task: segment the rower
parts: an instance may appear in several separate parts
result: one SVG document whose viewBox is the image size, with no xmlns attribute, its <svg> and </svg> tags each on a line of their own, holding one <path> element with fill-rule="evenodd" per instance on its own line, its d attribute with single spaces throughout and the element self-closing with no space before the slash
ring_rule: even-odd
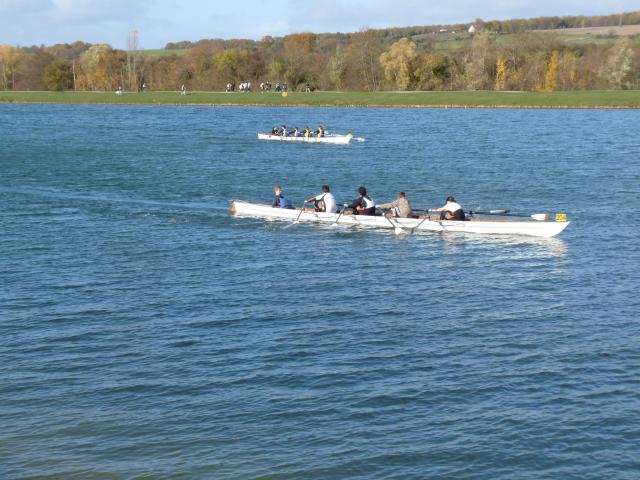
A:
<svg viewBox="0 0 640 480">
<path fill-rule="evenodd" d="M 352 204 L 348 208 L 354 209 L 354 214 L 359 215 L 375 215 L 375 203 L 372 198 L 367 195 L 366 189 L 363 185 L 358 188 L 359 197 L 353 200 Z"/>
<path fill-rule="evenodd" d="M 309 138 L 311 132 L 308 126 L 306 126 L 303 132 L 304 136 L 304 138 Z"/>
<path fill-rule="evenodd" d="M 327 185 L 322 185 L 322 193 L 316 196 L 310 198 L 306 200 L 306 203 L 314 202 L 316 212 L 337 213 L 337 207 L 334 196 L 330 192 L 330 187 Z"/>
<path fill-rule="evenodd" d="M 275 196 L 271 207 L 275 208 L 294 209 L 293 205 L 285 198 L 282 192 L 282 189 L 280 185 L 275 185 L 274 190 Z"/>
<path fill-rule="evenodd" d="M 286 125 L 283 125 L 281 129 L 281 136 L 286 137 L 287 135 L 287 129 Z"/>
<path fill-rule="evenodd" d="M 440 220 L 451 220 L 462 221 L 466 220 L 464 212 L 462 208 L 455 200 L 454 196 L 450 196 L 446 198 L 446 202 L 444 206 L 438 209 L 429 210 L 429 212 L 441 212 Z"/>
<path fill-rule="evenodd" d="M 318 138 L 323 137 L 324 137 L 325 133 L 324 127 L 321 124 L 316 132 L 313 133 L 316 134 Z"/>
<path fill-rule="evenodd" d="M 385 204 L 378 205 L 378 208 L 391 209 L 392 211 L 391 215 L 395 217 L 410 218 L 414 217 L 411 205 L 406 196 L 405 192 L 401 191 L 397 193 L 398 198 L 392 202 Z"/>
<path fill-rule="evenodd" d="M 279 131 L 277 126 L 274 126 L 272 130 L 271 135 L 277 136 L 279 135 Z"/>
<path fill-rule="evenodd" d="M 292 132 L 291 135 L 294 137 L 298 137 L 299 135 L 299 131 L 297 127 L 295 127 Z"/>
</svg>

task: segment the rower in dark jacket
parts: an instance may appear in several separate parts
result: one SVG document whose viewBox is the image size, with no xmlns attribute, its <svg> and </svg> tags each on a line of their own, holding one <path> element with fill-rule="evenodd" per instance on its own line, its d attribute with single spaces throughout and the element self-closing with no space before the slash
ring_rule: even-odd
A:
<svg viewBox="0 0 640 480">
<path fill-rule="evenodd" d="M 353 200 L 352 204 L 348 206 L 354 210 L 354 214 L 361 215 L 375 215 L 375 203 L 372 198 L 367 195 L 366 189 L 363 185 L 358 188 L 359 197 Z"/>
<path fill-rule="evenodd" d="M 275 208 L 294 209 L 294 207 L 289 200 L 284 197 L 281 186 L 277 184 L 274 188 L 274 192 L 275 196 L 271 207 Z"/>
</svg>

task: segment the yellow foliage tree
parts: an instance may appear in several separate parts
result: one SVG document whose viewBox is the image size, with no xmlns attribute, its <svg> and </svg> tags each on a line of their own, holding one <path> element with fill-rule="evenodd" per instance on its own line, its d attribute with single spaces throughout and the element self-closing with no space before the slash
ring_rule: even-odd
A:
<svg viewBox="0 0 640 480">
<path fill-rule="evenodd" d="M 92 46 L 80 56 L 80 65 L 82 72 L 78 79 L 78 83 L 82 89 L 97 90 L 110 90 L 115 88 L 116 84 L 122 87 L 122 75 L 118 76 L 118 68 L 116 56 L 116 52 L 108 45 L 104 44 L 97 44 Z"/>
<path fill-rule="evenodd" d="M 2 83 L 2 89 L 6 90 L 10 88 L 13 89 L 14 85 L 14 78 L 15 72 L 22 59 L 22 52 L 17 48 L 7 44 L 2 44 L 0 47 L 0 80 Z"/>
<path fill-rule="evenodd" d="M 412 78 L 413 64 L 416 58 L 416 44 L 407 38 L 403 38 L 392 45 L 389 51 L 382 53 L 379 60 L 381 65 L 384 69 L 386 78 L 394 83 L 395 87 L 400 90 L 407 90 L 411 84 Z"/>
<path fill-rule="evenodd" d="M 506 87 L 506 83 L 508 71 L 507 63 L 505 57 L 501 55 L 497 60 L 496 65 L 496 72 L 495 91 L 504 91 Z"/>
<path fill-rule="evenodd" d="M 549 92 L 555 91 L 557 88 L 558 74 L 559 58 L 559 54 L 557 50 L 553 50 L 546 70 L 544 86 L 544 91 Z"/>
</svg>

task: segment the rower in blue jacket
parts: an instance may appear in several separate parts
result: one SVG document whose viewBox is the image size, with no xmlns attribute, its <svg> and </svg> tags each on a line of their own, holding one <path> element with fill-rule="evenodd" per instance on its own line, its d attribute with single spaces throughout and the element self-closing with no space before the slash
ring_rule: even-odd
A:
<svg viewBox="0 0 640 480">
<path fill-rule="evenodd" d="M 275 197 L 272 203 L 272 207 L 275 208 L 294 209 L 294 206 L 283 196 L 282 189 L 280 185 L 276 185 L 274 188 Z"/>
</svg>

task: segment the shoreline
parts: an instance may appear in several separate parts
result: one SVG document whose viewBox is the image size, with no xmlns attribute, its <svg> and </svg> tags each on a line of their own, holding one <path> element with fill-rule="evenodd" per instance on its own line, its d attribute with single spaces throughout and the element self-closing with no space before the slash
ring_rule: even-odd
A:
<svg viewBox="0 0 640 480">
<path fill-rule="evenodd" d="M 174 91 L 152 92 L 133 92 L 118 96 L 113 92 L 94 92 L 0 91 L 0 104 L 45 104 L 179 106 L 223 107 L 283 107 L 354 108 L 466 109 L 471 108 L 478 109 L 607 109 L 630 110 L 640 109 L 640 90 L 608 90 L 604 91 L 537 92 L 456 91 L 452 92 L 322 92 L 307 93 L 294 92 L 285 97 L 271 92 L 232 93 L 195 91 L 183 96 Z"/>
<path fill-rule="evenodd" d="M 533 110 L 640 110 L 640 105 L 607 105 L 585 106 L 555 105 L 492 105 L 488 104 L 476 105 L 468 105 L 464 104 L 456 105 L 435 104 L 397 105 L 353 104 L 343 104 L 339 105 L 331 104 L 286 104 L 282 105 L 237 103 L 188 103 L 126 102 L 79 102 L 75 103 L 67 102 L 41 101 L 4 101 L 0 99 L 0 105 L 66 105 L 89 106 L 93 105 L 104 106 L 144 106 L 167 107 L 219 107 L 223 108 L 232 107 L 275 108 L 335 108 L 384 109 L 496 109 Z"/>
</svg>

